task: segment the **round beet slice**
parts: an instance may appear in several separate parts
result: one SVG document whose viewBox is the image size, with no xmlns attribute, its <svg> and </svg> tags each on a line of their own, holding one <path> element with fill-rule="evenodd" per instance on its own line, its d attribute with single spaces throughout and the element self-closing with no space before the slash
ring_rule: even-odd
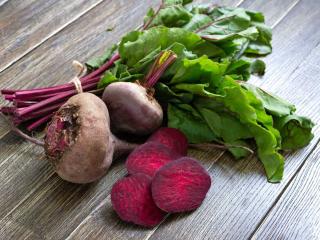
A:
<svg viewBox="0 0 320 240">
<path fill-rule="evenodd" d="M 188 145 L 188 141 L 186 137 L 180 130 L 173 128 L 168 128 L 164 127 L 159 129 L 154 133 L 152 134 L 148 140 L 149 141 L 153 141 L 158 142 L 166 146 L 170 149 L 175 151 L 183 156 L 187 154 Z"/>
<path fill-rule="evenodd" d="M 151 178 L 143 174 L 137 174 L 135 175 L 131 175 L 120 180 L 116 182 L 112 188 L 111 193 L 111 201 L 114 209 L 118 215 L 123 221 L 135 223 L 135 224 L 147 227 L 151 227 L 155 226 L 160 223 L 163 219 L 165 217 L 166 213 L 158 208 L 155 204 L 152 198 L 151 191 Z"/>
<path fill-rule="evenodd" d="M 194 159 L 188 157 L 184 157 L 169 163 L 158 170 L 152 181 L 152 196 L 156 205 L 163 210 L 170 213 L 190 211 L 199 207 L 204 199 L 211 185 L 211 178 L 205 169 Z"/>
<path fill-rule="evenodd" d="M 182 156 L 181 155 L 171 150 L 165 146 L 160 143 L 154 142 L 148 142 L 138 147 L 129 155 L 127 159 L 126 164 L 127 169 L 130 174 L 143 173 L 151 177 L 153 177 L 157 170 L 161 167 L 167 163 L 177 159 Z"/>
</svg>

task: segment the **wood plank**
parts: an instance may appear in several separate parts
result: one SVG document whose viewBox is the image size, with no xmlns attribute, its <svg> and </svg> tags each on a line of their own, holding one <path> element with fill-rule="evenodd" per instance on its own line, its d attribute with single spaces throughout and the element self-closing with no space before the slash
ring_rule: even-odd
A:
<svg viewBox="0 0 320 240">
<path fill-rule="evenodd" d="M 315 138 L 309 146 L 301 150 L 288 155 L 286 157 L 285 175 L 283 181 L 279 184 L 270 184 L 266 182 L 262 166 L 256 159 L 241 161 L 235 164 L 231 159 L 225 156 L 218 161 L 210 170 L 214 183 L 204 204 L 198 211 L 192 213 L 186 218 L 178 215 L 170 217 L 149 239 L 162 239 L 166 237 L 170 239 L 233 239 L 238 238 L 245 239 L 251 236 L 257 226 L 269 210 L 278 199 L 278 196 L 290 183 L 296 172 L 306 160 L 310 153 L 318 142 L 320 135 L 320 126 L 315 127 Z M 319 63 L 320 46 L 318 45 L 300 66 L 290 78 L 285 77 L 276 79 L 283 85 L 280 90 L 275 92 L 280 94 L 284 97 L 295 102 L 301 114 L 309 115 L 315 122 L 319 122 L 320 118 L 320 109 L 318 93 L 320 89 L 320 82 L 317 80 L 320 72 Z M 306 10 L 311 11 L 315 6 L 308 3 L 304 2 L 288 15 L 288 21 L 293 18 L 295 14 L 307 15 Z M 315 21 L 311 27 L 316 28 L 318 23 Z M 307 25 L 300 23 L 305 28 L 309 31 Z M 286 41 L 295 41 L 293 38 Z M 282 227 L 276 222 L 278 228 Z M 269 228 L 271 233 L 274 228 Z M 278 28 L 282 29 L 282 23 Z M 270 238 L 267 234 L 263 236 Z M 309 239 L 307 238 L 296 238 L 299 239 Z M 193 226 L 200 226 L 196 228 Z"/>
<path fill-rule="evenodd" d="M 319 180 L 320 172 L 320 145 L 318 144 L 317 148 L 308 159 L 291 184 L 286 190 L 279 200 L 276 205 L 268 215 L 252 238 L 253 239 L 319 239 L 320 235 L 320 207 L 319 209 L 320 201 L 320 178 Z"/>
<path fill-rule="evenodd" d="M 195 218 L 193 214 L 199 212 L 197 211 L 190 214 L 170 216 L 165 222 L 161 224 L 159 230 L 156 228 L 149 230 L 135 226 L 131 224 L 127 224 L 118 219 L 112 208 L 109 195 L 107 199 L 101 203 L 95 211 L 86 218 L 76 230 L 72 233 L 68 239 L 148 239 L 152 236 L 154 232 L 159 233 L 165 230 L 165 233 L 158 238 L 169 239 L 209 239 L 209 237 L 206 238 L 197 231 L 192 232 L 193 226 L 201 226 L 196 229 L 200 232 L 202 228 L 202 223 L 196 222 Z M 234 160 L 227 156 L 222 157 L 228 160 L 228 164 L 223 167 L 222 172 L 224 177 L 229 178 L 229 175 L 236 174 L 241 174 L 235 181 L 239 181 L 239 178 L 246 178 L 247 176 L 243 173 L 241 173 L 242 168 L 235 166 Z M 262 5 L 266 11 L 265 12 L 268 18 L 270 12 L 271 17 L 267 19 L 271 24 L 278 21 L 277 16 L 282 18 L 282 11 L 286 11 L 287 8 L 283 7 L 279 7 L 278 15 L 271 15 L 275 9 Z M 216 186 L 217 182 L 215 175 L 212 175 L 214 184 L 208 195 L 212 197 L 215 195 L 212 191 L 220 191 L 220 187 Z M 256 160 L 256 163 L 252 166 L 253 172 L 257 169 L 262 172 L 261 163 Z M 207 198 L 199 210 L 201 212 L 203 208 L 213 206 Z M 246 1 L 242 3 L 259 11 L 259 5 L 255 6 L 251 1 L 247 2 Z M 177 225 L 175 224 L 175 220 L 185 219 L 191 218 L 190 221 Z M 296 2 L 285 1 L 281 2 L 289 7 Z M 263 172 L 261 176 L 262 185 L 266 183 L 266 182 Z M 237 192 L 239 190 L 239 186 L 235 186 L 233 191 Z M 211 167 L 202 160 L 200 161 L 207 167 Z M 212 216 L 205 215 L 209 220 Z M 218 162 L 224 163 L 224 160 L 218 160 Z M 207 220 L 201 217 L 203 223 Z M 187 228 L 182 226 L 187 223 Z M 276 4 L 272 0 L 270 4 Z M 246 160 L 245 165 L 250 164 Z M 222 210 L 224 206 L 219 205 Z M 183 236 L 178 234 L 184 232 Z M 232 191 L 229 188 L 226 192 Z M 254 1 L 257 2 L 262 3 L 259 1 Z M 218 237 L 213 239 L 219 239 Z M 268 3 L 265 5 L 269 6 Z"/>
<path fill-rule="evenodd" d="M 83 219 L 87 216 L 100 204 L 107 198 L 112 186 L 119 178 L 123 177 L 126 173 L 124 166 L 124 159 L 114 163 L 111 169 L 105 177 L 98 182 L 93 184 L 81 185 L 73 184 L 63 181 L 55 175 L 51 177 L 35 192 L 30 195 L 27 199 L 20 203 L 18 207 L 14 209 L 2 219 L 2 222 L 11 221 L 15 222 L 17 221 L 24 226 L 27 226 L 32 232 L 45 238 L 64 239 L 81 223 Z M 193 155 L 206 159 L 206 163 L 211 165 L 218 156 L 217 151 L 212 151 L 205 153 L 201 151 L 194 151 Z M 7 231 L 10 231 L 11 225 L 8 224 L 0 230 L 0 240 L 4 237 Z M 22 228 L 14 230 L 17 232 L 21 231 L 21 235 L 26 229 Z M 118 221 L 118 217 L 112 219 Z"/>
<path fill-rule="evenodd" d="M 25 199 L 45 182 L 49 178 L 53 175 L 53 170 L 51 166 L 44 158 L 42 148 L 31 146 L 31 144 L 27 143 L 13 135 L 6 135 L 0 142 L 1 155 L 0 166 L 0 177 L 1 181 L 0 198 L 0 219 L 4 218 L 7 215 L 22 201 Z"/>
<path fill-rule="evenodd" d="M 49 38 L 83 15 L 83 14 L 99 4 L 103 0 L 84 0 L 76 1 L 54 0 L 41 0 L 37 1 L 33 0 L 26 0 L 22 1 L 18 0 L 11 0 L 8 2 L 4 1 L 0 2 L 0 41 L 4 43 L 0 47 L 0 54 L 1 58 L 0 67 L 0 72 L 8 67 L 44 42 Z"/>
<path fill-rule="evenodd" d="M 265 58 L 266 66 L 266 73 L 262 80 L 258 78 L 253 78 L 251 82 L 258 85 L 261 85 L 267 88 L 272 87 L 272 89 L 280 89 L 283 82 L 276 80 L 280 78 L 288 78 L 297 68 L 300 64 L 310 53 L 318 43 L 320 38 L 320 32 L 316 27 L 319 22 L 314 20 L 319 16 L 319 10 L 320 2 L 317 0 L 304 0 L 299 3 L 300 7 L 294 9 L 296 13 L 298 8 L 304 14 L 291 14 L 292 18 L 285 18 L 280 25 L 276 26 L 273 32 L 273 39 L 272 43 L 273 49 L 273 53 Z M 314 9 L 310 8 L 312 5 Z"/>
<path fill-rule="evenodd" d="M 9 1 L 10 0 L 0 0 L 0 7 L 2 7 L 5 3 Z"/>
</svg>

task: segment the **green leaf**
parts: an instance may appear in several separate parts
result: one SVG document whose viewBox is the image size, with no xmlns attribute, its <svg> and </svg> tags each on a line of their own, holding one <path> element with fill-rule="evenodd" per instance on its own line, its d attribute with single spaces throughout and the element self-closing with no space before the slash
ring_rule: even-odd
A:
<svg viewBox="0 0 320 240">
<path fill-rule="evenodd" d="M 280 132 L 282 139 L 282 149 L 287 150 L 293 150 L 304 147 L 309 144 L 309 142 L 313 139 L 314 135 L 312 133 L 312 128 L 314 127 L 314 123 L 308 118 L 299 116 L 293 114 L 288 116 L 280 117 L 275 117 L 275 126 Z"/>
<path fill-rule="evenodd" d="M 179 5 L 185 5 L 192 2 L 194 0 L 163 0 L 163 4 L 164 6 Z"/>
<path fill-rule="evenodd" d="M 99 89 L 104 88 L 109 85 L 109 84 L 118 80 L 119 79 L 110 72 L 111 71 L 107 71 L 100 80 L 97 87 Z"/>
<path fill-rule="evenodd" d="M 250 73 L 253 74 L 260 75 L 258 76 L 264 75 L 266 66 L 264 62 L 262 60 L 256 59 L 255 60 L 251 62 L 250 67 Z"/>
<path fill-rule="evenodd" d="M 197 59 L 185 59 L 180 67 L 176 72 L 173 78 L 171 79 L 170 84 L 185 83 L 198 83 L 216 81 L 220 81 L 221 77 L 225 72 L 227 67 L 228 67 L 228 63 L 220 63 L 214 62 L 206 57 L 207 56 L 203 56 Z"/>
<path fill-rule="evenodd" d="M 155 95 L 156 99 L 160 102 L 167 103 L 188 103 L 192 102 L 193 98 L 193 94 L 189 93 L 176 93 L 169 88 L 170 87 L 165 84 L 160 82 L 161 83 L 156 84 L 155 89 L 156 94 Z"/>
<path fill-rule="evenodd" d="M 106 49 L 104 53 L 101 56 L 93 58 L 86 62 L 86 65 L 90 70 L 99 68 L 102 65 L 108 60 L 112 57 L 117 49 L 117 45 L 116 44 L 111 47 Z"/>
<path fill-rule="evenodd" d="M 265 91 L 260 88 L 248 83 L 243 83 L 242 86 L 251 92 L 262 102 L 263 106 L 268 112 L 274 116 L 281 117 L 286 116 L 291 114 L 296 110 L 294 105 L 280 98 Z"/>
<path fill-rule="evenodd" d="M 191 20 L 192 16 L 192 14 L 188 11 L 181 5 L 170 5 L 162 9 L 155 16 L 153 12 L 153 18 L 150 24 L 149 23 L 149 28 L 154 26 L 158 26 L 175 27 L 181 27 L 186 24 Z M 151 16 L 151 12 L 147 15 Z"/>
<path fill-rule="evenodd" d="M 191 105 L 185 104 L 168 104 L 168 126 L 174 128 L 181 130 L 187 137 L 189 143 L 195 143 L 210 142 L 216 139 L 216 136 L 212 132 L 201 116 Z"/>
<path fill-rule="evenodd" d="M 206 121 L 211 130 L 215 133 L 216 136 L 218 136 L 223 139 L 226 143 L 234 142 L 237 140 L 244 139 L 248 139 L 253 137 L 248 128 L 245 124 L 243 124 L 235 117 L 230 114 L 222 112 L 217 112 L 211 109 L 199 107 L 197 107 L 197 108 L 203 117 Z M 209 98 L 208 101 L 210 101 Z"/>
<path fill-rule="evenodd" d="M 187 50 L 192 50 L 205 42 L 196 34 L 180 28 L 169 28 L 160 26 L 158 27 L 154 27 L 148 30 L 142 32 L 134 31 L 126 35 L 122 40 L 119 47 L 119 51 L 121 58 L 125 61 L 127 65 L 131 67 L 143 58 L 156 49 L 161 48 L 161 50 L 166 49 L 174 43 L 179 43 L 185 46 Z"/>
<path fill-rule="evenodd" d="M 204 14 L 194 14 L 188 23 L 183 26 L 184 29 L 195 32 L 208 24 L 212 22 L 212 19 L 208 16 Z"/>
</svg>

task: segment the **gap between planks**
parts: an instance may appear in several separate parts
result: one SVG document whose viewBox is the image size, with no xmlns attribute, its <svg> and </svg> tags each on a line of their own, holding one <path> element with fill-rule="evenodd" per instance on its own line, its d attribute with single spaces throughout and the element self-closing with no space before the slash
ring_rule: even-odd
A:
<svg viewBox="0 0 320 240">
<path fill-rule="evenodd" d="M 3 1 L 0 0 L 0 7 L 1 7 L 9 1 L 10 0 L 1 0 Z"/>
<path fill-rule="evenodd" d="M 32 47 L 28 49 L 19 56 L 7 64 L 2 68 L 0 69 L 0 73 L 1 73 L 14 64 L 25 56 L 33 51 L 44 43 L 49 39 L 54 36 L 60 32 L 69 25 L 71 24 L 80 18 L 84 15 L 88 13 L 102 3 L 105 0 L 101 0 L 90 6 L 90 7 L 74 17 L 74 18 L 64 24 L 60 27 L 55 30 L 49 34 L 36 44 L 32 46 Z M 9 1 L 10 0 L 7 0 L 2 3 L 0 3 L 0 7 L 2 7 L 5 3 Z M 2 137 L 1 135 L 0 138 Z"/>
<path fill-rule="evenodd" d="M 280 193 L 269 209 L 265 215 L 257 225 L 255 230 L 253 232 L 249 238 L 249 239 L 256 240 L 255 234 L 257 233 L 259 229 L 265 222 L 265 221 L 268 217 L 272 211 L 273 209 L 281 199 L 284 194 L 293 181 L 296 177 L 301 171 L 306 164 L 306 163 L 313 152 L 318 146 L 320 142 L 320 139 L 319 136 L 315 144 L 297 170 L 293 175 L 291 178 Z"/>
<path fill-rule="evenodd" d="M 87 215 L 83 220 L 69 235 L 66 239 L 66 240 L 70 240 L 72 238 L 73 234 L 77 232 L 77 230 L 81 228 L 82 225 L 86 223 L 86 221 L 90 218 L 92 214 L 100 209 L 107 201 L 108 200 L 105 200 L 100 204 Z M 300 2 L 300 0 L 296 0 L 288 9 L 271 27 L 272 29 L 276 27 L 289 13 L 293 9 L 294 9 L 296 5 Z M 162 223 L 166 221 L 166 220 L 170 214 L 168 214 L 156 227 L 149 232 L 143 240 L 148 240 L 161 225 Z M 226 152 L 227 151 L 223 151 L 218 157 L 207 169 L 210 170 L 213 166 L 213 165 L 219 161 Z M 317 145 L 320 140 L 318 137 L 317 143 L 315 145 L 308 154 L 304 162 L 305 162 Z M 284 189 L 284 191 L 287 187 L 289 185 L 296 175 L 296 172 L 290 180 L 289 179 L 288 185 L 286 185 Z M 246 1 L 247 0 L 240 0 L 236 5 L 236 7 L 240 6 L 242 3 Z M 275 201 L 271 208 L 275 205 L 277 201 Z M 266 215 L 269 213 L 270 209 L 269 209 L 267 214 Z M 294 72 L 294 70 L 291 74 L 291 76 Z M 310 54 L 308 53 L 306 57 L 305 58 Z M 302 166 L 298 169 L 300 170 Z M 108 196 L 108 198 L 110 194 L 109 192 Z M 300 65 L 296 67 L 298 68 Z M 281 194 L 279 195 L 282 195 L 282 191 Z M 266 217 L 262 218 L 265 219 L 265 218 Z"/>
<path fill-rule="evenodd" d="M 301 0 L 297 0 L 297 1 L 293 3 L 281 17 L 271 26 L 272 29 L 276 27 L 288 14 L 300 1 Z"/>
<path fill-rule="evenodd" d="M 259 229 L 261 225 L 262 225 L 269 215 L 278 202 L 280 201 L 283 195 L 294 179 L 301 170 L 305 165 L 307 161 L 312 153 L 317 147 L 320 143 L 320 136 L 315 136 L 316 138 L 316 142 L 315 144 L 307 155 L 305 159 L 298 168 L 296 172 L 293 174 L 291 178 L 280 193 L 271 206 L 265 215 L 258 224 L 256 228 L 252 234 L 251 233 L 250 239 L 255 239 L 254 236 Z M 292 75 L 298 70 L 300 66 L 305 64 L 306 62 L 307 57 L 311 54 L 312 50 L 306 55 L 306 56 L 304 60 L 295 68 L 291 75 Z M 320 40 L 314 48 L 315 49 L 320 46 Z"/>
</svg>

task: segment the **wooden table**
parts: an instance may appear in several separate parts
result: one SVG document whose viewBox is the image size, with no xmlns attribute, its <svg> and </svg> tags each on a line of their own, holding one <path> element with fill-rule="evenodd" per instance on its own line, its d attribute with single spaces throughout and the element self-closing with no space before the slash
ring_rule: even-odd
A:
<svg viewBox="0 0 320 240">
<path fill-rule="evenodd" d="M 192 213 L 171 215 L 157 227 L 152 229 L 145 229 L 120 221 L 112 209 L 110 201 L 110 190 L 115 181 L 125 175 L 124 160 L 116 161 L 108 174 L 97 183 L 88 185 L 76 185 L 62 181 L 53 171 L 52 167 L 44 159 L 42 149 L 22 140 L 9 131 L 9 126 L 0 117 L 0 239 L 161 239 L 300 239 L 320 239 L 320 165 L 319 126 L 314 127 L 315 137 L 308 147 L 286 155 L 285 177 L 280 184 L 270 184 L 266 180 L 262 166 L 255 157 L 235 162 L 229 155 L 217 150 L 204 152 L 194 151 L 189 153 L 200 159 L 212 176 L 213 184 L 202 206 Z M 83 62 L 90 57 L 102 52 L 105 47 L 118 41 L 123 34 L 141 24 L 142 18 L 148 7 L 159 5 L 158 0 L 79 0 L 75 1 L 59 0 L 0 0 L 0 88 L 31 88 L 69 81 L 74 74 L 71 64 L 73 58 Z M 273 42 L 274 52 L 266 58 L 267 71 L 263 79 L 251 79 L 254 83 L 296 104 L 299 114 L 307 115 L 318 123 L 320 116 L 320 0 L 222 0 L 217 2 L 226 5 L 243 7 L 265 12 L 267 23 L 273 27 L 274 38 Z M 113 32 L 105 32 L 106 28 L 114 28 Z"/>
</svg>

